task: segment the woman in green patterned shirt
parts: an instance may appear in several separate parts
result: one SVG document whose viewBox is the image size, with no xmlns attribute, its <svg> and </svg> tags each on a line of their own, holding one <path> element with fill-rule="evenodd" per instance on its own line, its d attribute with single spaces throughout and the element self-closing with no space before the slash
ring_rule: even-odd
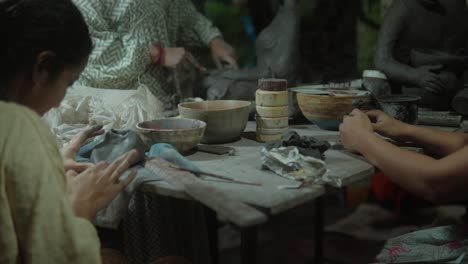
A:
<svg viewBox="0 0 468 264">
<path fill-rule="evenodd" d="M 223 62 L 232 67 L 237 67 L 234 49 L 222 39 L 219 30 L 214 27 L 211 22 L 198 12 L 189 0 L 108 0 L 104 1 L 88 0 L 73 0 L 82 12 L 88 24 L 95 47 L 91 55 L 87 66 L 78 82 L 82 85 L 94 88 L 113 89 L 137 89 L 141 87 L 147 87 L 163 104 L 166 111 L 174 110 L 177 106 L 178 100 L 181 94 L 178 80 L 182 70 L 188 66 L 192 66 L 202 71 L 205 70 L 187 50 L 191 47 L 210 47 L 213 59 L 217 66 L 221 67 Z"/>
</svg>

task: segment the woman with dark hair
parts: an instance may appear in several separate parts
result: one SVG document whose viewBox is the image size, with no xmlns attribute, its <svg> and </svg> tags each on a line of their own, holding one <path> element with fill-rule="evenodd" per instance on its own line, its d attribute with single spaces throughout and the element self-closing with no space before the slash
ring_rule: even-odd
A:
<svg viewBox="0 0 468 264">
<path fill-rule="evenodd" d="M 64 153 L 62 157 L 47 125 L 41 120 L 40 116 L 61 102 L 67 89 L 79 76 L 85 66 L 92 47 L 87 27 L 79 11 L 70 0 L 0 0 L 0 59 L 0 160 L 0 263 L 101 263 L 99 241 L 91 221 L 97 212 L 108 204 L 135 176 L 136 172 L 131 173 L 125 180 L 118 181 L 122 174 L 137 157 L 136 151 L 131 151 L 112 164 L 102 163 L 95 165 L 85 165 L 78 166 L 72 160 L 79 145 L 89 137 L 100 133 L 98 129 L 91 129 L 81 135 Z"/>
</svg>

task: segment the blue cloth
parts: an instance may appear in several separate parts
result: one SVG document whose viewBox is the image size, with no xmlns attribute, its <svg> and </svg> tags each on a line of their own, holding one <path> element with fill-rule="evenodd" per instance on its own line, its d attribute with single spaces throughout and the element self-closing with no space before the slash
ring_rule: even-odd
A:
<svg viewBox="0 0 468 264">
<path fill-rule="evenodd" d="M 164 181 L 161 176 L 146 169 L 142 165 L 137 165 L 132 168 L 136 168 L 138 172 L 136 178 L 127 186 L 125 190 L 120 193 L 116 197 L 107 207 L 100 211 L 98 213 L 93 223 L 99 227 L 117 229 L 121 221 L 126 213 L 131 196 L 137 191 L 141 184 L 158 181 Z M 147 158 L 161 158 L 179 167 L 192 170 L 198 170 L 198 168 L 191 162 L 179 153 L 174 146 L 164 143 L 160 143 L 152 146 L 149 152 L 145 153 Z M 76 157 L 76 161 L 81 162 L 90 162 L 90 158 L 93 150 L 101 141 L 98 139 L 80 148 Z M 120 180 L 125 179 L 130 174 L 130 169 L 121 176 Z"/>
<path fill-rule="evenodd" d="M 158 157 L 163 159 L 181 168 L 195 171 L 199 171 L 199 168 L 190 161 L 180 154 L 175 147 L 169 144 L 163 143 L 153 145 L 150 149 L 146 154 L 148 158 L 154 158 Z"/>
</svg>

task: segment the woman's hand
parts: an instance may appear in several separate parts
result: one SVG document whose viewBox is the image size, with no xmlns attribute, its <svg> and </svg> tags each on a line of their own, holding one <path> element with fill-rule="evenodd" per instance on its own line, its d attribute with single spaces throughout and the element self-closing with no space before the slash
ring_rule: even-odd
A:
<svg viewBox="0 0 468 264">
<path fill-rule="evenodd" d="M 63 158 L 65 171 L 72 170 L 78 173 L 80 173 L 94 165 L 91 163 L 80 163 L 75 161 L 75 158 L 80 148 L 87 143 L 88 140 L 96 136 L 101 135 L 104 133 L 101 125 L 99 125 L 88 128 L 75 136 L 67 146 L 62 149 L 62 156 Z"/>
<path fill-rule="evenodd" d="M 386 137 L 396 140 L 402 140 L 405 129 L 408 125 L 394 118 L 379 110 L 374 110 L 366 112 L 367 116 L 373 121 L 372 127 L 373 126 L 374 131 Z"/>
<path fill-rule="evenodd" d="M 119 181 L 120 176 L 124 173 L 138 156 L 137 151 L 133 150 L 124 155 L 111 164 L 103 162 L 88 168 L 83 172 L 79 174 L 72 170 L 69 170 L 66 175 L 69 198 L 76 215 L 90 220 L 94 219 L 97 212 L 109 204 L 115 197 L 119 193 L 134 179 L 137 173 L 136 170 L 132 170 L 128 177 L 121 181 Z"/>
<path fill-rule="evenodd" d="M 225 63 L 231 68 L 237 69 L 238 67 L 236 59 L 236 56 L 234 48 L 227 43 L 221 38 L 214 38 L 210 43 L 211 51 L 212 53 L 212 57 L 214 62 L 218 68 L 222 68 L 223 66 L 223 62 Z"/>
<path fill-rule="evenodd" d="M 351 151 L 359 152 L 359 145 L 362 139 L 373 135 L 373 130 L 372 125 L 367 115 L 359 110 L 355 109 L 348 116 L 344 116 L 343 122 L 340 126 L 340 134 L 341 142 L 345 148 Z"/>
<path fill-rule="evenodd" d="M 201 65 L 193 55 L 184 48 L 179 47 L 177 48 L 167 48 L 161 49 L 162 53 L 163 53 L 160 60 L 160 64 L 165 67 L 170 68 L 176 68 L 189 69 L 190 67 L 194 67 L 202 72 L 206 72 L 208 70 Z M 159 52 L 156 47 L 152 46 L 151 49 L 151 53 Z"/>
</svg>

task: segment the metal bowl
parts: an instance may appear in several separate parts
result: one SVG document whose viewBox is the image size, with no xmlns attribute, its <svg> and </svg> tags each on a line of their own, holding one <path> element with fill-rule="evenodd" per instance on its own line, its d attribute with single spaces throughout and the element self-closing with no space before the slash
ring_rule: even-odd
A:
<svg viewBox="0 0 468 264">
<path fill-rule="evenodd" d="M 136 127 L 146 145 L 150 146 L 157 143 L 167 143 L 173 145 L 180 153 L 185 154 L 199 144 L 203 136 L 206 127 L 206 123 L 200 120 L 188 119 L 159 119 L 157 120 L 147 121 L 140 123 Z"/>
<path fill-rule="evenodd" d="M 206 122 L 207 126 L 205 133 L 202 139 L 202 143 L 211 144 L 220 144 L 234 141 L 240 138 L 247 124 L 250 111 L 251 103 L 247 101 L 227 100 L 220 100 L 216 101 L 191 102 L 179 104 L 179 113 L 185 118 L 196 119 Z"/>
</svg>

